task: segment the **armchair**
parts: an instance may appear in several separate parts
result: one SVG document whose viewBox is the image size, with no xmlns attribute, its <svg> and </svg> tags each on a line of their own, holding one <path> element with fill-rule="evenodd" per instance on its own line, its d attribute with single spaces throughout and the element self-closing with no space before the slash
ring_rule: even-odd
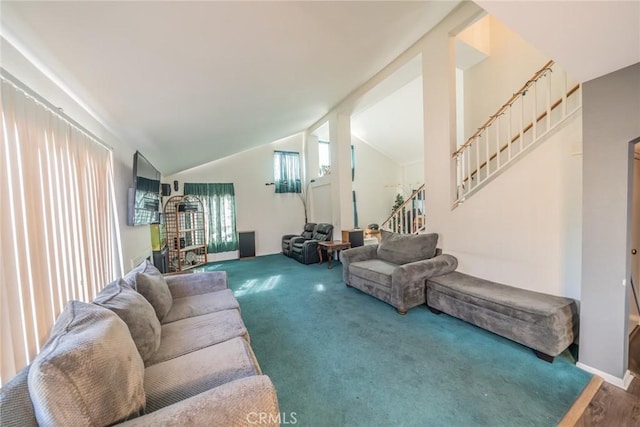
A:
<svg viewBox="0 0 640 427">
<path fill-rule="evenodd" d="M 289 234 L 282 236 L 282 253 L 287 256 L 291 256 L 290 251 L 291 253 L 291 242 L 292 238 L 299 237 L 303 237 L 306 239 L 311 239 L 314 231 L 316 227 L 316 223 L 306 223 L 304 227 L 303 232 L 299 235 L 293 234 Z"/>
<path fill-rule="evenodd" d="M 291 249 L 290 256 L 294 258 L 298 261 L 304 264 L 319 263 L 319 259 L 317 251 L 317 243 L 320 241 L 327 241 L 332 240 L 333 232 L 333 225 L 325 223 L 319 223 L 316 227 L 310 239 L 302 237 L 295 237 L 291 239 Z"/>
<path fill-rule="evenodd" d="M 342 251 L 341 260 L 343 267 L 343 279 L 346 285 L 358 289 L 395 307 L 400 314 L 406 314 L 408 309 L 426 303 L 426 280 L 455 270 L 457 266 L 457 259 L 451 255 L 443 254 L 437 247 L 438 234 L 398 234 L 382 230 L 382 242 L 377 245 L 367 245 Z"/>
</svg>

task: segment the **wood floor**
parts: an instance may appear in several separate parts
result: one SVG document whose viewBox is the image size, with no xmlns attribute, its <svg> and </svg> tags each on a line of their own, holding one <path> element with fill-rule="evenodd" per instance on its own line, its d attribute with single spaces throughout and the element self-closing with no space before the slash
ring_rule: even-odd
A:
<svg viewBox="0 0 640 427">
<path fill-rule="evenodd" d="M 611 427 L 636 427 L 640 426 L 640 379 L 635 377 L 627 391 L 621 389 L 606 382 L 602 384 L 582 415 L 573 426 L 575 427 L 590 427 L 594 426 Z"/>
<path fill-rule="evenodd" d="M 576 402 L 561 424 L 562 427 L 612 427 L 640 427 L 640 331 L 637 327 L 631 337 L 630 344 L 629 367 L 634 377 L 627 391 L 602 381 L 598 377 L 584 389 L 583 395 Z M 581 403 L 581 398 L 587 400 Z"/>
</svg>

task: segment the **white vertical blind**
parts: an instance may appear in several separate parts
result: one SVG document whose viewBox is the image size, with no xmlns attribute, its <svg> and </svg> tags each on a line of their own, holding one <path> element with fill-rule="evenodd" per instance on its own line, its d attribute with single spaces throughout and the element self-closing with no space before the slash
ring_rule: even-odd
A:
<svg viewBox="0 0 640 427">
<path fill-rule="evenodd" d="M 70 299 L 90 301 L 102 286 L 115 278 L 115 219 L 112 194 L 113 190 L 112 153 L 92 137 L 3 77 L 1 81 L 1 103 L 0 180 L 3 190 L 0 194 L 0 256 L 2 260 L 0 274 L 0 385 L 30 362 L 39 350 L 56 318 Z"/>
</svg>

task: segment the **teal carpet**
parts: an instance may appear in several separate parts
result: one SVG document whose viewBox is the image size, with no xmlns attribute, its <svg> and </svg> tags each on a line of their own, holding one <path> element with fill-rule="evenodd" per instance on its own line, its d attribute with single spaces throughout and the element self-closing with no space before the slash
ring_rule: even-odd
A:
<svg viewBox="0 0 640 427">
<path fill-rule="evenodd" d="M 590 380 L 591 375 L 574 366 L 574 361 L 567 351 L 550 364 L 537 359 L 531 350 L 447 315 L 434 315 L 423 306 L 412 309 L 404 316 L 398 315 L 394 308 L 342 283 L 342 265 L 336 262 L 330 271 L 326 263 L 306 266 L 279 254 L 244 260 L 236 260 L 207 265 L 204 270 L 227 270 L 230 285 L 240 303 L 243 318 L 250 334 L 252 346 L 264 373 L 270 376 L 277 389 L 283 425 L 296 423 L 304 426 L 555 426 Z"/>
</svg>

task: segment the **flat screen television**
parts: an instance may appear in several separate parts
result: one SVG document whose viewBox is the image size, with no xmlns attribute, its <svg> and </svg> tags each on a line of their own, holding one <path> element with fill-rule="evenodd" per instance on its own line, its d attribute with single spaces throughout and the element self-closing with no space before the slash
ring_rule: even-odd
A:
<svg viewBox="0 0 640 427">
<path fill-rule="evenodd" d="M 160 184 L 161 175 L 159 171 L 137 150 L 133 158 L 133 187 L 129 189 L 128 200 L 128 225 L 134 226 L 141 225 L 145 225 L 159 222 L 161 183 Z"/>
</svg>

